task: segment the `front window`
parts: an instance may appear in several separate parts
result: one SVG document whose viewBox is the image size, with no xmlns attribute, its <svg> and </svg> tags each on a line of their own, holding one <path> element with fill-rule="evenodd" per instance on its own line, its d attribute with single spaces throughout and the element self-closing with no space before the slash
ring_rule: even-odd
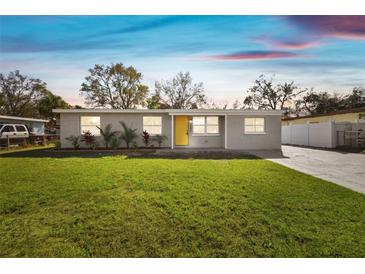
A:
<svg viewBox="0 0 365 274">
<path fill-rule="evenodd" d="M 217 116 L 210 116 L 206 117 L 206 132 L 209 134 L 218 134 L 219 132 L 219 120 Z"/>
<path fill-rule="evenodd" d="M 83 134 L 88 131 L 92 132 L 90 133 L 97 136 L 100 135 L 100 131 L 98 127 L 100 127 L 100 117 L 98 116 L 81 116 L 81 134 Z"/>
<path fill-rule="evenodd" d="M 246 133 L 264 133 L 265 131 L 265 119 L 263 118 L 245 118 L 244 127 L 245 134 Z"/>
<path fill-rule="evenodd" d="M 219 117 L 217 116 L 194 116 L 192 120 L 193 134 L 219 134 Z"/>
<path fill-rule="evenodd" d="M 143 130 L 148 132 L 151 135 L 161 135 L 162 131 L 162 117 L 158 116 L 144 116 L 143 119 Z"/>
<path fill-rule="evenodd" d="M 205 132 L 205 117 L 193 117 L 193 133 L 196 134 L 204 134 Z"/>
</svg>

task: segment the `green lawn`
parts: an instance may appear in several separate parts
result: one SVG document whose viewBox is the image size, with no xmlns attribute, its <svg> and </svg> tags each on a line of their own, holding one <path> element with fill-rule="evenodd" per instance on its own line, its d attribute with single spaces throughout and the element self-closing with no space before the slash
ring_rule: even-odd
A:
<svg viewBox="0 0 365 274">
<path fill-rule="evenodd" d="M 0 257 L 365 257 L 365 196 L 325 181 L 303 174 L 268 161 L 256 159 L 215 160 L 171 159 L 134 159 L 121 156 L 111 156 L 91 158 L 71 157 L 55 158 L 63 153 L 54 151 L 43 156 L 37 151 L 25 154 L 0 154 Z"/>
</svg>

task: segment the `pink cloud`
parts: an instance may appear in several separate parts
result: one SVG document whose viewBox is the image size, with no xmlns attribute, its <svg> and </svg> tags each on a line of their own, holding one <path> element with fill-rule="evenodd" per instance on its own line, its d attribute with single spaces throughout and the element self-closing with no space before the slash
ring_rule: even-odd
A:
<svg viewBox="0 0 365 274">
<path fill-rule="evenodd" d="M 231 54 L 219 55 L 209 56 L 205 58 L 209 60 L 224 61 L 232 61 L 251 60 L 265 60 L 276 59 L 289 58 L 293 58 L 303 56 L 298 54 L 290 52 L 274 51 L 251 51 L 247 52 L 242 52 Z"/>
<path fill-rule="evenodd" d="M 256 38 L 256 42 L 257 41 L 273 46 L 277 48 L 289 50 L 300 50 L 315 47 L 320 45 L 322 44 L 318 41 L 299 41 L 301 40 L 296 41 L 292 41 L 276 39 L 273 39 L 266 36 L 260 36 Z"/>
<path fill-rule="evenodd" d="M 337 16 L 287 16 L 288 20 L 299 27 L 325 37 L 332 37 L 344 39 L 348 39 L 365 40 L 365 16 L 341 16 L 335 15 Z"/>
</svg>

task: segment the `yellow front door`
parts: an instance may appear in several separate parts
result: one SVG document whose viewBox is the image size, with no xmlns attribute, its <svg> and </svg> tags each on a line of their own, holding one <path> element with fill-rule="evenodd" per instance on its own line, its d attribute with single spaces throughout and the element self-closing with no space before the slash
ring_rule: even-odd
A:
<svg viewBox="0 0 365 274">
<path fill-rule="evenodd" d="M 188 116 L 175 116 L 175 145 L 180 146 L 184 146 L 188 145 L 188 132 L 189 120 Z"/>
</svg>

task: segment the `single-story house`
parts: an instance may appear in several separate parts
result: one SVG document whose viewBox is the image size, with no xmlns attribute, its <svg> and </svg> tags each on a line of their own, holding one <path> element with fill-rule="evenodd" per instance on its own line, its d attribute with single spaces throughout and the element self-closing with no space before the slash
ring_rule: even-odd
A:
<svg viewBox="0 0 365 274">
<path fill-rule="evenodd" d="M 296 117 L 286 117 L 282 119 L 282 125 L 284 126 L 289 125 L 308 124 L 329 122 L 342 123 L 356 123 L 365 121 L 365 106 L 360 108 L 356 108 L 325 113 L 323 114 L 315 114 Z"/>
<path fill-rule="evenodd" d="M 105 128 L 108 124 L 112 124 L 112 130 L 123 130 L 119 122 L 123 121 L 130 127 L 136 129 L 139 137 L 145 129 L 151 136 L 159 134 L 167 137 L 163 144 L 163 147 L 176 148 L 218 148 L 248 150 L 271 149 L 281 149 L 281 118 L 282 112 L 277 110 L 206 110 L 202 109 L 192 110 L 168 109 L 158 109 L 154 110 L 140 109 L 121 110 L 117 109 L 55 109 L 54 112 L 60 114 L 60 140 L 62 148 L 69 148 L 73 145 L 65 139 L 71 135 L 76 136 L 82 135 L 84 131 L 89 131 L 98 137 L 98 142 L 102 145 L 102 138 L 100 135 L 100 131 L 97 127 Z M 142 138 L 140 137 L 136 141 L 138 146 L 143 146 Z"/>
<path fill-rule="evenodd" d="M 31 118 L 12 116 L 8 116 L 0 115 L 0 124 L 24 124 L 28 128 L 29 132 L 35 135 L 44 135 L 45 133 L 45 125 L 48 121 L 49 120 Z"/>
</svg>

